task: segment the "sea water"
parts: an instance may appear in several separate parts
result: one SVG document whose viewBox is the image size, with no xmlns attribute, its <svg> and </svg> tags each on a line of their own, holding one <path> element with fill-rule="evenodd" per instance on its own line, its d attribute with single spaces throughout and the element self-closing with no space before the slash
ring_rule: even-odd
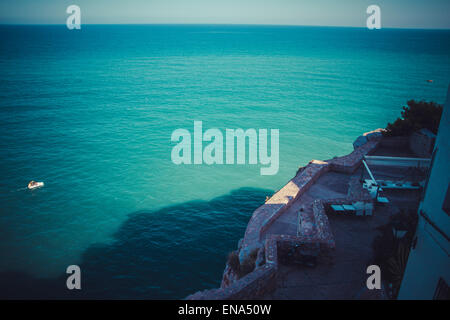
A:
<svg viewBox="0 0 450 320">
<path fill-rule="evenodd" d="M 397 118 L 409 99 L 444 102 L 450 75 L 450 31 L 309 27 L 196 25 L 83 25 L 81 30 L 70 30 L 62 26 L 0 26 L 0 282 L 7 283 L 11 290 L 19 290 L 27 280 L 37 288 L 52 283 L 65 287 L 65 271 L 68 265 L 80 265 L 82 274 L 82 290 L 87 298 L 182 298 L 196 290 L 219 287 L 227 254 L 236 248 L 252 212 L 311 159 L 327 159 L 352 152 L 352 141 L 363 132 L 384 126 Z M 279 172 L 272 176 L 261 175 L 259 165 L 175 165 L 171 160 L 171 133 L 180 127 L 192 131 L 194 121 L 202 121 L 205 128 L 279 129 Z M 25 188 L 30 180 L 45 182 L 45 187 L 31 191 Z"/>
</svg>

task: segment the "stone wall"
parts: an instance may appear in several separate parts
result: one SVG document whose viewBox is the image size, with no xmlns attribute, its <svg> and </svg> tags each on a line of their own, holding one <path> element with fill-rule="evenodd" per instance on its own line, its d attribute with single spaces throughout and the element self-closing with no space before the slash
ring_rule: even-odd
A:
<svg viewBox="0 0 450 320">
<path fill-rule="evenodd" d="M 236 281 L 226 288 L 222 288 L 202 291 L 192 294 L 185 299 L 189 300 L 236 300 L 255 299 L 263 297 L 264 295 L 273 291 L 276 287 L 276 278 L 277 264 L 273 263 L 266 263 L 266 264 L 256 269 L 252 272 L 237 281 Z"/>
<path fill-rule="evenodd" d="M 351 153 L 345 156 L 333 158 L 328 162 L 331 166 L 331 170 L 336 172 L 351 173 L 357 170 L 360 165 L 362 160 L 365 155 L 369 154 L 377 148 L 380 140 L 372 140 L 357 148 Z"/>
<path fill-rule="evenodd" d="M 368 142 L 371 141 L 376 140 L 380 140 L 382 137 L 384 131 L 385 133 L 385 129 L 382 129 L 380 128 L 369 132 L 367 132 L 357 138 L 353 143 L 354 150 L 362 146 Z"/>
<path fill-rule="evenodd" d="M 249 253 L 256 248 L 261 247 L 261 235 L 270 227 L 273 222 L 291 206 L 293 202 L 297 200 L 318 178 L 329 170 L 329 164 L 323 161 L 313 160 L 281 189 L 277 192 L 263 205 L 254 212 L 248 224 L 245 234 L 240 252 L 240 261 L 242 262 Z"/>
<path fill-rule="evenodd" d="M 325 173 L 331 170 L 339 172 L 352 173 L 360 166 L 363 157 L 376 149 L 381 139 L 381 135 L 377 130 L 364 135 L 366 142 L 356 147 L 354 151 L 348 155 L 332 159 L 327 162 L 315 160 L 311 161 L 308 165 L 297 172 L 296 176 L 270 198 L 266 203 L 255 210 L 248 224 L 244 237 L 239 243 L 239 258 L 242 263 L 253 249 L 259 249 L 258 257 L 263 249 L 265 256 L 265 263 L 261 266 L 256 267 L 254 271 L 240 279 L 232 272 L 231 268 L 227 265 L 224 272 L 221 288 L 198 292 L 186 297 L 190 300 L 201 300 L 256 299 L 275 289 L 278 266 L 278 246 L 287 241 L 305 244 L 314 243 L 320 245 L 320 256 L 326 258 L 335 246 L 334 238 L 331 231 L 325 211 L 323 200 L 317 200 L 313 202 L 313 213 L 316 230 L 312 235 L 302 234 L 297 236 L 283 235 L 270 235 L 263 243 L 261 236 L 279 216 L 283 214 L 299 197 Z"/>
<path fill-rule="evenodd" d="M 257 268 L 252 272 L 240 279 L 223 288 L 201 291 L 188 296 L 186 300 L 237 300 L 258 299 L 275 290 L 277 282 L 277 273 L 279 261 L 279 247 L 287 246 L 296 243 L 306 246 L 311 245 L 319 245 L 319 261 L 329 263 L 331 258 L 331 253 L 335 246 L 334 240 L 321 201 L 317 199 L 316 206 L 317 210 L 314 214 L 321 216 L 315 221 L 319 225 L 318 232 L 313 238 L 302 236 L 298 237 L 287 235 L 271 235 L 266 239 L 264 248 L 265 254 L 265 264 Z M 226 269 L 230 270 L 228 265 Z"/>
</svg>

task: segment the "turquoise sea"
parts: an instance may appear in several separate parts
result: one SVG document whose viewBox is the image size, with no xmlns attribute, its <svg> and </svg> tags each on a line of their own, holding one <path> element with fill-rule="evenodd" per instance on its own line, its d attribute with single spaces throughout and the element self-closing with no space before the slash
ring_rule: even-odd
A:
<svg viewBox="0 0 450 320">
<path fill-rule="evenodd" d="M 0 297 L 7 297 L 170 298 L 182 298 L 195 291 L 219 286 L 227 254 L 236 248 L 253 210 L 294 175 L 298 167 L 313 159 L 325 159 L 351 152 L 353 140 L 363 132 L 382 127 L 400 115 L 401 108 L 410 99 L 444 102 L 450 75 L 450 31 L 387 29 L 372 31 L 360 28 L 194 25 L 83 25 L 81 31 L 69 30 L 64 26 L 0 26 Z M 193 131 L 193 120 L 202 120 L 204 128 L 280 129 L 280 170 L 276 176 L 260 176 L 260 165 L 175 166 L 171 161 L 171 132 L 179 127 Z M 66 267 L 73 264 L 80 265 L 82 273 L 82 290 L 76 294 L 65 291 Z M 44 181 L 46 187 L 32 191 L 25 189 L 30 180 Z"/>
</svg>

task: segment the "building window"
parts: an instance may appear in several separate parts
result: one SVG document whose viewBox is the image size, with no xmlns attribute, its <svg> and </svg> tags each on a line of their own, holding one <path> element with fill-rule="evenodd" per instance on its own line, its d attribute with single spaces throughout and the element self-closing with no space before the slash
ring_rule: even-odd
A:
<svg viewBox="0 0 450 320">
<path fill-rule="evenodd" d="M 440 278 L 433 298 L 435 300 L 450 300 L 450 292 L 449 287 L 445 281 L 444 279 Z"/>
<path fill-rule="evenodd" d="M 449 184 L 444 200 L 443 206 L 442 208 L 449 216 L 450 214 L 450 184 Z"/>
</svg>

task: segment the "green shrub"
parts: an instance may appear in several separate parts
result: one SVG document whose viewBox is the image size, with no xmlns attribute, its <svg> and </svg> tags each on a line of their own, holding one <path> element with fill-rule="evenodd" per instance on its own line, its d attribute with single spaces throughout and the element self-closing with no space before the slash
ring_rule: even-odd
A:
<svg viewBox="0 0 450 320">
<path fill-rule="evenodd" d="M 259 248 L 256 248 L 254 249 L 250 252 L 249 257 L 251 260 L 256 261 L 259 250 Z"/>
<path fill-rule="evenodd" d="M 255 267 L 255 259 L 254 261 L 251 257 L 247 257 L 242 263 L 240 266 L 239 278 L 241 278 L 253 271 Z"/>
<path fill-rule="evenodd" d="M 436 134 L 438 130 L 440 120 L 443 108 L 442 106 L 433 102 L 428 102 L 411 100 L 407 102 L 407 107 L 404 106 L 400 117 L 393 123 L 388 123 L 385 134 L 387 136 L 406 136 L 421 129 L 425 128 Z"/>
<path fill-rule="evenodd" d="M 251 272 L 255 269 L 255 262 L 257 258 L 259 248 L 255 248 L 257 249 L 252 250 L 249 254 L 241 264 L 239 259 L 239 255 L 238 251 L 234 251 L 229 254 L 228 257 L 228 264 L 233 272 L 240 278 L 244 277 L 246 275 Z"/>
</svg>

